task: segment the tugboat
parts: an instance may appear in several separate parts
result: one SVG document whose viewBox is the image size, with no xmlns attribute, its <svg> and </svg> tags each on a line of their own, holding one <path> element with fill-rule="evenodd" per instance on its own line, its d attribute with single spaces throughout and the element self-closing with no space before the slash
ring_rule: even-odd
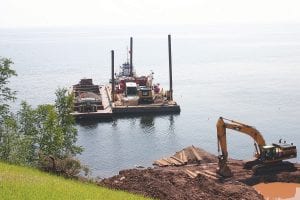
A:
<svg viewBox="0 0 300 200">
<path fill-rule="evenodd" d="M 98 85 L 94 85 L 92 79 L 81 79 L 79 83 L 75 85 L 73 85 L 74 103 L 74 111 L 76 112 L 83 113 L 92 112 L 96 112 L 99 110 L 103 110 L 104 108 L 102 104 L 102 100 L 100 92 L 100 86 Z"/>
</svg>

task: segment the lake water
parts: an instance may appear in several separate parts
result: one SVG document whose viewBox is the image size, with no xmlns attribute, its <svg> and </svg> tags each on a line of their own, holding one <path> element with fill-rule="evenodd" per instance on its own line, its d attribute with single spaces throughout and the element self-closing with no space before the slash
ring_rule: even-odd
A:
<svg viewBox="0 0 300 200">
<path fill-rule="evenodd" d="M 261 131 L 267 143 L 277 142 L 281 138 L 300 146 L 300 24 L 284 24 L 280 25 L 213 25 L 170 27 L 161 26 L 82 28 L 28 29 L 0 29 L 0 56 L 12 58 L 18 77 L 12 79 L 11 86 L 18 91 L 18 99 L 14 108 L 23 100 L 35 105 L 54 102 L 55 97 L 54 93 L 57 87 L 68 87 L 77 83 L 82 77 L 93 78 L 95 84 L 106 84 L 110 76 L 110 50 L 115 49 L 116 67 L 126 60 L 126 48 L 129 44 L 129 37 L 134 36 L 134 66 L 138 74 L 148 74 L 150 70 L 154 70 L 154 81 L 160 83 L 166 90 L 168 86 L 168 67 L 167 34 L 172 33 L 174 99 L 180 104 L 182 110 L 180 115 L 144 116 L 116 119 L 109 122 L 89 122 L 77 125 L 79 137 L 77 142 L 86 149 L 79 158 L 92 169 L 93 176 L 107 177 L 117 173 L 122 169 L 131 168 L 136 165 L 151 166 L 153 160 L 170 155 L 189 145 L 199 146 L 213 153 L 217 153 L 216 124 L 218 117 L 222 116 L 254 126 Z M 254 153 L 253 141 L 250 137 L 228 130 L 229 156 L 238 159 L 250 159 Z"/>
</svg>

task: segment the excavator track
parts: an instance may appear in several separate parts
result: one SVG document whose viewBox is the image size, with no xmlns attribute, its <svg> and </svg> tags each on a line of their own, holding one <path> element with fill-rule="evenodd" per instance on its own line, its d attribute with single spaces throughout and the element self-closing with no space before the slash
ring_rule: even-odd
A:
<svg viewBox="0 0 300 200">
<path fill-rule="evenodd" d="M 293 171 L 297 170 L 293 163 L 287 162 L 277 162 L 279 163 L 265 164 L 258 164 L 252 167 L 252 171 L 253 171 L 255 175 L 259 175 L 267 173 L 272 173 L 280 171 Z"/>
<path fill-rule="evenodd" d="M 245 162 L 244 167 L 244 169 L 246 169 L 250 170 L 255 166 L 262 164 L 262 162 L 258 159 L 254 159 L 256 160 L 253 160 Z"/>
</svg>

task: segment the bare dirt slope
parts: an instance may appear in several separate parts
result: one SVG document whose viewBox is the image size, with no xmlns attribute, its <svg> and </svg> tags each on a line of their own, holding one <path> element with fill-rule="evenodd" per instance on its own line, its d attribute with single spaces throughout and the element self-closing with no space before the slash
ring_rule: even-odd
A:
<svg viewBox="0 0 300 200">
<path fill-rule="evenodd" d="M 119 175 L 102 180 L 99 184 L 105 186 L 116 189 L 124 190 L 140 194 L 158 199 L 168 199 L 172 200 L 187 199 L 191 200 L 196 199 L 203 199 L 207 200 L 218 199 L 233 199 L 239 199 L 250 200 L 263 199 L 263 197 L 254 190 L 251 186 L 261 182 L 271 182 L 275 181 L 300 183 L 300 166 L 296 164 L 296 169 L 288 172 L 272 172 L 258 175 L 254 175 L 252 171 L 244 169 L 243 168 L 244 161 L 230 159 L 229 166 L 234 173 L 233 177 L 225 179 L 216 174 L 217 164 L 217 157 L 201 149 L 197 148 L 197 160 L 192 159 L 184 165 L 179 165 L 163 167 L 157 167 L 145 169 L 132 169 L 120 171 Z M 186 150 L 190 151 L 189 146 Z M 175 154 L 181 153 L 181 151 Z"/>
<path fill-rule="evenodd" d="M 187 174 L 180 170 L 169 170 L 165 168 L 163 169 L 150 169 L 142 170 L 134 169 L 121 171 L 120 174 L 111 178 L 103 180 L 100 184 L 111 188 L 124 190 L 140 194 L 158 199 L 165 199 L 169 200 L 184 199 L 194 200 L 203 199 L 207 200 L 212 199 L 228 200 L 229 199 L 242 199 L 249 200 L 264 199 L 253 188 L 239 182 L 229 182 L 223 183 L 210 179 L 203 175 L 199 175 L 195 178 L 190 178 Z"/>
</svg>

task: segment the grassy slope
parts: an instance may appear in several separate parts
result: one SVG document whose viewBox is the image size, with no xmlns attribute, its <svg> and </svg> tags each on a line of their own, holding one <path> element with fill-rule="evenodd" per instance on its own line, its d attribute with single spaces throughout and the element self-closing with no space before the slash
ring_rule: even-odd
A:
<svg viewBox="0 0 300 200">
<path fill-rule="evenodd" d="M 11 165 L 0 162 L 0 200 L 23 199 L 34 200 L 40 199 L 61 199 L 65 200 L 72 199 L 72 200 L 79 199 L 103 199 L 107 200 L 122 199 L 130 199 L 134 200 L 145 199 L 145 198 L 131 194 L 119 191 L 115 191 L 104 188 L 94 185 L 77 181 L 68 180 L 61 177 L 54 176 L 46 173 L 41 172 L 35 169 Z"/>
</svg>

